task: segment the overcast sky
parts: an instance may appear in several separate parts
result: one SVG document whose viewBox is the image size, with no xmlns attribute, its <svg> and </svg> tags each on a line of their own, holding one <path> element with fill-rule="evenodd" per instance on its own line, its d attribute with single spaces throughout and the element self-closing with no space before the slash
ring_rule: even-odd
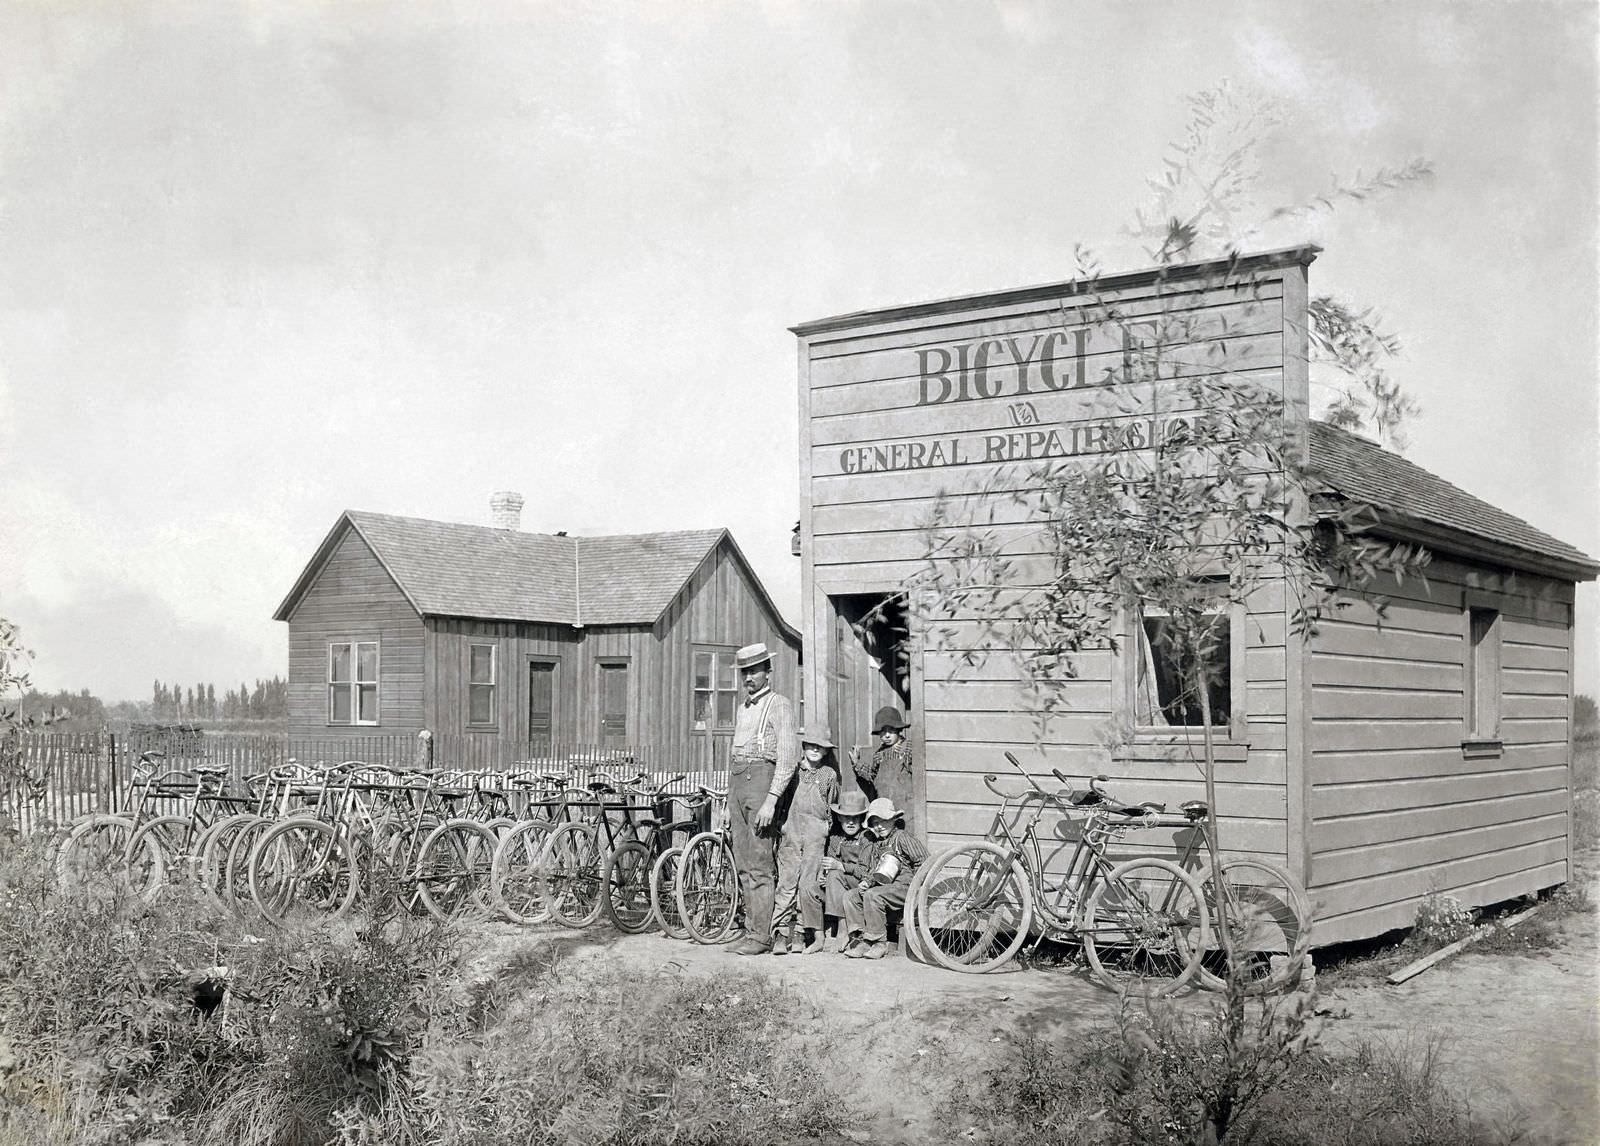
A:
<svg viewBox="0 0 1600 1146">
<path fill-rule="evenodd" d="M 491 490 L 521 490 L 526 529 L 600 533 L 729 526 L 790 620 L 798 620 L 799 562 L 788 554 L 798 490 L 794 323 L 836 312 L 1069 278 L 1074 243 L 1089 243 L 1112 270 L 1149 262 L 1121 230 L 1187 118 L 1186 97 L 1225 79 L 1276 99 L 1284 124 L 1263 153 L 1262 201 L 1296 202 L 1347 176 L 1426 157 L 1436 169 L 1430 184 L 1269 237 L 1322 243 L 1311 288 L 1377 307 L 1405 345 L 1393 373 L 1422 405 L 1408 457 L 1593 555 L 1600 552 L 1596 448 L 1596 7 L 1591 3 L 825 3 L 121 4 L 0 1 L 0 613 L 21 623 L 41 688 L 88 687 L 107 699 L 148 697 L 151 679 L 228 682 L 286 672 L 286 628 L 269 617 L 345 507 L 487 524 Z M 1579 687 L 1596 691 L 1596 591 L 1581 590 Z"/>
</svg>

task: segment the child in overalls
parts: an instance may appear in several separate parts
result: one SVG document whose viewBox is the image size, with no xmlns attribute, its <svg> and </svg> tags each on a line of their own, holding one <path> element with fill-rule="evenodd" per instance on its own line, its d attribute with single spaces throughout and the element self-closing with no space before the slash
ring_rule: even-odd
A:
<svg viewBox="0 0 1600 1146">
<path fill-rule="evenodd" d="M 801 737 L 802 749 L 777 852 L 778 875 L 773 920 L 773 955 L 809 951 L 807 942 L 795 943 L 793 928 L 799 909 L 799 889 L 817 886 L 830 824 L 830 808 L 839 793 L 840 777 L 830 755 L 835 747 L 825 731 L 807 730 Z"/>
<path fill-rule="evenodd" d="M 842 954 L 851 958 L 881 959 L 887 951 L 887 911 L 892 908 L 903 908 L 913 875 L 928 856 L 925 846 L 904 828 L 904 816 L 888 799 L 879 798 L 870 803 L 866 817 L 866 834 L 872 839 L 867 857 L 868 873 L 845 898 L 845 916 L 848 940 Z"/>
</svg>

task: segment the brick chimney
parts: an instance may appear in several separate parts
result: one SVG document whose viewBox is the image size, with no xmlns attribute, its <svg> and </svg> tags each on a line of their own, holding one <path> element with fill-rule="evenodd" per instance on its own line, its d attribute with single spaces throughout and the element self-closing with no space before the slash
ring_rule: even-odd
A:
<svg viewBox="0 0 1600 1146">
<path fill-rule="evenodd" d="M 524 498 L 518 493 L 511 491 L 496 491 L 490 497 L 491 518 L 493 527 L 513 531 L 520 530 L 520 516 L 524 503 Z"/>
</svg>

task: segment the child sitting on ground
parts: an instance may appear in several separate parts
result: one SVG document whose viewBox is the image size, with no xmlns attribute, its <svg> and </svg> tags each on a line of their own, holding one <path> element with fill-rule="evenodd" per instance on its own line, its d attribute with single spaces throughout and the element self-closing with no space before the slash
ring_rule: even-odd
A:
<svg viewBox="0 0 1600 1146">
<path fill-rule="evenodd" d="M 868 855 L 870 841 L 863 829 L 869 802 L 860 791 L 850 790 L 829 808 L 833 815 L 834 829 L 827 838 L 818 879 L 802 880 L 799 889 L 800 919 L 803 932 L 802 954 L 823 951 L 825 914 L 837 918 L 844 917 L 846 897 L 869 872 Z"/>
<path fill-rule="evenodd" d="M 830 756 L 834 746 L 827 734 L 819 730 L 807 730 L 801 737 L 802 749 L 777 850 L 778 873 L 773 920 L 773 955 L 785 955 L 792 949 L 804 953 L 805 945 L 794 945 L 793 929 L 798 910 L 798 893 L 801 886 L 817 886 L 830 826 L 830 811 L 839 794 L 840 778 Z"/>
<path fill-rule="evenodd" d="M 913 875 L 928 856 L 925 846 L 904 828 L 904 816 L 889 799 L 879 798 L 870 803 L 865 820 L 866 834 L 870 839 L 866 855 L 868 872 L 847 895 L 845 902 L 847 941 L 843 953 L 846 957 L 876 959 L 883 958 L 887 947 L 887 911 L 891 908 L 903 908 Z"/>
</svg>

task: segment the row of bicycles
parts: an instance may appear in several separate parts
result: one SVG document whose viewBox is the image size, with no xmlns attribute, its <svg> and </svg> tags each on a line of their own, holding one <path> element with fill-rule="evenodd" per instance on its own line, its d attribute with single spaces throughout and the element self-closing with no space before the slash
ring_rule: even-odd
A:
<svg viewBox="0 0 1600 1146">
<path fill-rule="evenodd" d="M 243 793 L 229 791 L 227 768 L 207 765 L 167 769 L 158 753 L 142 757 L 122 812 L 92 814 L 71 825 L 57 855 L 58 872 L 68 881 L 105 889 L 119 880 L 150 901 L 177 883 L 191 883 L 225 908 L 252 910 L 278 926 L 296 917 L 337 918 L 380 901 L 442 920 L 497 917 L 524 925 L 550 921 L 585 927 L 604 915 L 625 932 L 657 927 L 672 936 L 711 943 L 728 939 L 739 915 L 739 891 L 725 820 L 725 790 L 675 777 L 543 771 L 472 772 L 404 769 L 353 760 L 321 768 L 289 764 L 245 779 Z"/>
</svg>

